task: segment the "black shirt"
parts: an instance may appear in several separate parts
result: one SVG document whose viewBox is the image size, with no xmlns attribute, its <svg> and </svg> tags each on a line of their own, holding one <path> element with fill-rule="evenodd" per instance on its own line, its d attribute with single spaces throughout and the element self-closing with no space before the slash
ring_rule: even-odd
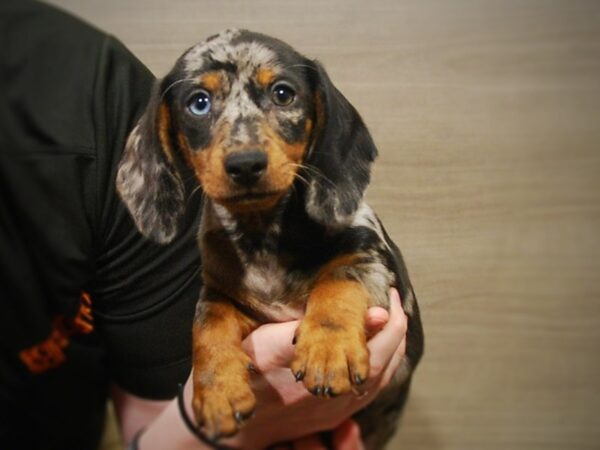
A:
<svg viewBox="0 0 600 450">
<path fill-rule="evenodd" d="M 159 246 L 140 236 L 115 191 L 116 168 L 128 134 L 146 104 L 154 77 L 119 41 L 51 7 L 35 2 L 4 0 L 0 4 L 0 412 L 0 448 L 86 449 L 96 447 L 103 419 L 108 384 L 112 380 L 134 394 L 152 398 L 168 398 L 174 396 L 178 382 L 186 379 L 190 369 L 191 325 L 199 288 L 199 262 L 196 244 L 197 214 L 186 218 L 179 237 L 169 246 Z M 199 197 L 188 199 L 188 211 L 200 211 Z"/>
</svg>

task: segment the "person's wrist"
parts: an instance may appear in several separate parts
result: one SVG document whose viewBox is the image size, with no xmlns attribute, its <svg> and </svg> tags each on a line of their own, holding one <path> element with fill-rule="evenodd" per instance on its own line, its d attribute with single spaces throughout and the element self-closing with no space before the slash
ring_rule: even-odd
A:
<svg viewBox="0 0 600 450">
<path fill-rule="evenodd" d="M 198 450 L 213 450 L 214 446 L 209 446 L 200 442 L 196 436 L 187 428 L 182 418 L 179 410 L 177 398 L 174 398 L 167 406 L 158 417 L 149 423 L 137 437 L 137 450 L 161 450 L 168 449 L 172 450 L 181 449 L 189 450 L 193 449 Z M 191 382 L 187 382 L 185 389 L 185 395 L 184 402 L 191 405 L 191 401 L 192 391 Z M 191 407 L 187 409 L 191 413 Z"/>
</svg>

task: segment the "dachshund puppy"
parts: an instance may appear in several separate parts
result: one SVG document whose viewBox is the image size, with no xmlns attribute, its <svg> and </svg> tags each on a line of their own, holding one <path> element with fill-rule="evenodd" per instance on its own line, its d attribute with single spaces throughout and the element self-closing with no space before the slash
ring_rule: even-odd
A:
<svg viewBox="0 0 600 450">
<path fill-rule="evenodd" d="M 198 239 L 202 258 L 203 287 L 193 325 L 193 409 L 198 423 L 212 439 L 235 433 L 241 422 L 251 414 L 256 404 L 249 380 L 250 359 L 241 348 L 241 341 L 261 324 L 302 318 L 295 340 L 295 357 L 290 367 L 293 373 L 313 395 L 328 397 L 353 391 L 368 378 L 369 356 L 366 344 L 365 317 L 368 306 L 388 307 L 390 286 L 398 288 L 409 320 L 406 355 L 393 381 L 370 406 L 356 415 L 368 448 L 381 448 L 391 435 L 407 393 L 412 371 L 422 355 L 422 330 L 416 301 L 401 255 L 363 198 L 377 150 L 358 112 L 333 85 L 320 63 L 304 57 L 282 41 L 249 31 L 228 30 L 186 50 L 169 73 L 157 83 L 148 107 L 129 137 L 117 175 L 117 188 L 141 233 L 162 244 L 175 237 L 185 202 L 182 169 L 193 172 L 205 195 Z"/>
</svg>

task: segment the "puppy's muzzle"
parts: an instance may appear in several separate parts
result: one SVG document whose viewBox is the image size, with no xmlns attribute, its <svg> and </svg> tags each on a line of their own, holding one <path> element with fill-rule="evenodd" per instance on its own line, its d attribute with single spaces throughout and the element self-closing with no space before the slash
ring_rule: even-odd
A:
<svg viewBox="0 0 600 450">
<path fill-rule="evenodd" d="M 233 182 L 241 186 L 248 188 L 256 184 L 262 177 L 266 170 L 268 162 L 268 158 L 266 153 L 260 150 L 251 150 L 247 151 L 239 151 L 228 155 L 225 159 L 224 163 L 226 173 Z"/>
</svg>

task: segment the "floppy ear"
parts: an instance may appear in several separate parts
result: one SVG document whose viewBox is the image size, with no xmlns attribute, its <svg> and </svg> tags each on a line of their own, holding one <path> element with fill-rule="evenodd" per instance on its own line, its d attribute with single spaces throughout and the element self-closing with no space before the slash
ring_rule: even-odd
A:
<svg viewBox="0 0 600 450">
<path fill-rule="evenodd" d="M 315 89 L 316 130 L 312 147 L 304 164 L 316 170 L 309 170 L 307 175 L 310 179 L 305 198 L 307 212 L 314 220 L 324 225 L 338 228 L 349 224 L 362 200 L 363 194 L 370 180 L 370 167 L 377 154 L 377 150 L 369 133 L 359 114 L 344 96 L 335 88 L 321 64 L 315 61 L 316 74 Z"/>
<path fill-rule="evenodd" d="M 173 161 L 173 148 L 171 144 L 170 133 L 171 120 L 169 106 L 161 100 L 159 82 L 155 83 L 147 108 L 128 138 L 116 177 L 117 190 L 132 216 L 137 227 L 143 235 L 159 243 L 168 243 L 173 239 L 177 231 L 178 220 L 183 211 L 184 187 Z"/>
</svg>

